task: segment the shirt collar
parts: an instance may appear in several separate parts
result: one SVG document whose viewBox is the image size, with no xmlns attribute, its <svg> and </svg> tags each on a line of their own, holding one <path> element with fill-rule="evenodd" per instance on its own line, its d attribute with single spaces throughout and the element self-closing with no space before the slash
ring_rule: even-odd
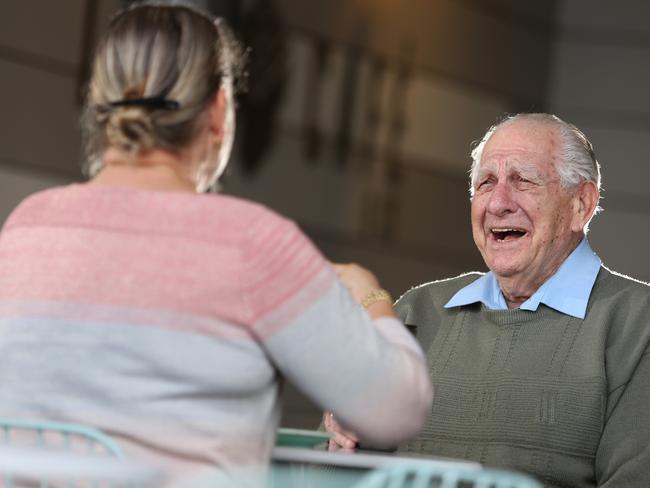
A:
<svg viewBox="0 0 650 488">
<path fill-rule="evenodd" d="M 540 303 L 565 314 L 584 319 L 590 294 L 602 262 L 590 247 L 585 236 L 578 246 L 561 265 L 557 272 L 553 275 L 524 303 L 519 308 L 525 310 L 536 311 Z M 489 309 L 502 310 L 507 309 L 507 305 L 494 274 L 489 272 L 460 290 L 445 304 L 444 308 L 451 308 L 481 302 Z"/>
</svg>

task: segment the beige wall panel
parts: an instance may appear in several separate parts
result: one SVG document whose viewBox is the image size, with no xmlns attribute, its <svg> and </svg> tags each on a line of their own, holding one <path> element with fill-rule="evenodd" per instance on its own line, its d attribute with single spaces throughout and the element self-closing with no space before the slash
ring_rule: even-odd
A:
<svg viewBox="0 0 650 488">
<path fill-rule="evenodd" d="M 470 203 L 465 178 L 448 178 L 434 174 L 407 170 L 402 172 L 398 203 L 395 214 L 394 231 L 395 238 L 399 244 L 419 248 L 427 251 L 432 258 L 448 263 L 461 270 L 482 270 L 484 265 L 474 245 L 471 233 L 470 214 Z"/>
<path fill-rule="evenodd" d="M 78 127 L 78 109 L 75 103 L 75 80 L 0 60 L 0 70 L 3 88 L 0 92 L 0 104 L 4 116 L 0 120 L 0 158 L 54 168 L 70 174 L 79 174 L 79 155 L 80 139 Z"/>
<path fill-rule="evenodd" d="M 307 38 L 299 36 L 292 36 L 288 38 L 287 46 L 288 54 L 287 52 L 288 63 L 286 81 L 283 97 L 280 109 L 280 117 L 283 123 L 295 126 L 302 124 L 304 120 L 304 107 L 307 94 L 307 83 L 310 63 L 312 56 L 311 46 Z M 255 83 L 255 80 L 250 80 L 250 83 Z"/>
<path fill-rule="evenodd" d="M 471 143 L 481 138 L 489 126 L 493 124 L 499 117 L 507 112 L 507 104 L 496 98 L 490 98 L 465 90 L 461 87 L 426 77 L 416 77 L 409 86 L 406 107 L 406 130 L 402 146 L 405 164 L 409 164 L 409 159 L 415 159 L 420 164 L 435 167 L 444 167 L 461 175 L 469 171 Z"/>
<path fill-rule="evenodd" d="M 309 96 L 318 96 L 319 111 L 315 114 L 318 127 L 323 133 L 333 136 L 338 130 L 345 50 L 341 47 L 334 48 L 330 51 L 324 70 L 320 79 L 320 92 L 310 92 L 309 77 L 316 63 L 314 45 L 310 37 L 296 34 L 290 36 L 287 44 L 289 63 L 287 74 L 287 82 L 282 102 L 280 115 L 283 122 L 294 126 L 303 124 L 305 120 L 305 111 Z M 255 80 L 250 80 L 251 84 L 255 84 Z"/>
<path fill-rule="evenodd" d="M 619 2 L 596 1 L 590 0 L 560 0 L 558 4 L 558 20 L 563 27 L 576 27 L 592 29 L 598 29 L 603 37 L 612 32 L 650 31 L 650 3 L 642 0 Z"/>
<path fill-rule="evenodd" d="M 555 11 L 558 0 L 546 0 L 543 2 L 529 2 L 518 0 L 471 0 L 478 6 L 482 6 L 484 11 L 492 10 L 496 12 L 512 12 L 512 18 L 523 18 L 540 22 L 551 23 L 555 22 Z"/>
<path fill-rule="evenodd" d="M 590 242 L 593 248 L 603 261 L 605 265 L 614 270 L 645 281 L 650 281 L 650 256 L 648 252 L 648 244 L 650 240 L 650 215 L 646 214 L 622 212 L 611 210 L 607 210 L 597 217 L 592 224 L 592 229 L 589 235 Z"/>
<path fill-rule="evenodd" d="M 400 109 L 404 112 L 405 130 L 401 144 L 401 150 L 404 164 L 414 163 L 430 167 L 444 167 L 459 174 L 467 172 L 471 142 L 479 139 L 488 127 L 500 116 L 507 112 L 507 103 L 496 97 L 491 98 L 485 95 L 419 72 L 408 81 L 403 98 L 404 102 Z M 380 79 L 372 72 L 370 55 L 361 55 L 357 73 L 351 138 L 355 144 L 371 144 L 380 157 L 384 148 L 395 140 L 390 124 L 397 68 L 396 63 L 388 64 Z M 313 54 L 311 44 L 306 37 L 294 36 L 290 44 L 290 68 L 288 72 L 288 84 L 282 104 L 281 120 L 292 127 L 302 127 L 305 115 L 307 73 Z M 319 129 L 325 134 L 333 136 L 337 135 L 342 98 L 342 69 L 345 53 L 339 49 L 331 54 L 321 94 L 321 110 L 318 116 Z M 375 110 L 379 115 L 379 124 L 376 128 L 369 127 L 369 113 Z M 369 92 L 374 82 L 378 92 L 374 101 L 370 100 Z"/>
<path fill-rule="evenodd" d="M 590 109 L 612 109 L 635 112 L 650 112 L 650 97 L 646 96 L 650 82 L 650 47 L 593 45 L 564 42 L 558 42 L 555 49 L 556 55 L 550 85 L 549 100 L 552 105 L 562 107 L 582 107 Z"/>
<path fill-rule="evenodd" d="M 390 91 L 393 83 L 395 84 L 394 65 L 388 65 L 380 72 L 374 71 L 372 57 L 367 54 L 360 58 L 355 105 L 353 111 L 353 136 L 354 140 L 373 147 L 378 151 L 385 143 L 388 130 L 387 126 L 389 121 L 388 110 L 391 95 Z"/>
<path fill-rule="evenodd" d="M 301 140 L 287 133 L 280 133 L 278 143 L 274 145 L 261 167 L 260 171 L 253 177 L 246 177 L 242 173 L 234 157 L 224 182 L 224 188 L 227 193 L 252 199 L 263 203 L 305 225 L 333 232 L 355 233 L 358 225 L 363 187 L 362 177 L 358 172 L 347 171 L 334 163 L 333 150 L 331 145 L 325 145 L 320 158 L 315 161 L 307 162 L 304 152 L 304 146 Z"/>
<path fill-rule="evenodd" d="M 322 82 L 322 90 L 320 93 L 320 105 L 321 109 L 318 118 L 319 128 L 329 134 L 335 134 L 338 128 L 340 109 L 340 104 L 344 63 L 344 51 L 337 49 L 332 51 L 329 57 L 327 65 Z"/>
<path fill-rule="evenodd" d="M 457 275 L 468 270 L 460 264 L 443 259 L 436 256 L 425 258 L 397 245 L 379 245 L 353 241 L 349 242 L 337 241 L 326 236 L 322 237 L 317 233 L 314 238 L 321 249 L 328 258 L 334 261 L 346 262 L 350 261 L 359 262 L 375 272 L 381 283 L 396 299 L 413 286 L 424 283 Z"/>
<path fill-rule="evenodd" d="M 650 162 L 648 152 L 648 144 L 650 140 L 650 131 L 646 130 L 590 128 L 589 122 L 579 123 L 593 144 L 601 166 L 605 198 L 604 202 L 605 208 L 610 201 L 608 194 L 612 193 L 612 198 L 617 194 L 641 196 L 650 196 L 650 188 L 647 184 L 650 180 Z M 650 214 L 650 207 L 646 211 Z"/>
<path fill-rule="evenodd" d="M 543 24 L 532 26 L 528 23 L 519 24 L 516 17 L 509 14 L 510 6 L 505 9 L 475 2 L 459 2 L 451 0 L 417 0 L 406 2 L 372 2 L 361 0 L 333 0 L 326 2 L 310 2 L 290 0 L 282 0 L 278 3 L 289 24 L 340 42 L 368 47 L 389 57 L 399 56 L 413 61 L 421 67 L 433 69 L 450 77 L 487 90 L 512 94 L 527 100 L 536 100 L 543 96 L 546 85 L 545 73 L 548 66 L 548 33 Z M 525 9 L 530 17 L 530 11 L 543 12 L 539 17 L 544 17 L 554 10 L 554 2 L 538 2 L 536 6 Z"/>
<path fill-rule="evenodd" d="M 52 1 L 36 0 L 0 1 L 0 45 L 13 49 L 49 58 L 71 64 L 77 64 L 80 58 L 83 21 L 86 1 L 82 0 L 58 0 Z"/>
<path fill-rule="evenodd" d="M 321 130 L 331 135 L 337 130 L 339 104 L 335 102 L 340 99 L 341 81 L 343 62 L 343 50 L 334 48 L 330 53 L 326 66 L 320 79 L 320 92 L 312 94 L 308 88 L 309 76 L 315 65 L 315 53 L 310 38 L 298 35 L 291 36 L 287 44 L 289 63 L 287 73 L 287 80 L 280 113 L 282 121 L 289 124 L 303 124 L 305 117 L 305 108 L 308 96 L 318 95 L 320 106 L 319 112 L 315 114 L 318 125 Z M 254 84 L 255 80 L 251 78 L 250 83 Z"/>
</svg>

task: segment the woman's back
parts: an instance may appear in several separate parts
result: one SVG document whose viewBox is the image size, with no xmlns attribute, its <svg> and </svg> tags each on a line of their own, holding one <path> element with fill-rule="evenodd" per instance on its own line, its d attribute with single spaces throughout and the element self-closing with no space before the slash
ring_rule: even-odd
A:
<svg viewBox="0 0 650 488">
<path fill-rule="evenodd" d="M 0 240 L 1 352 L 7 375 L 1 379 L 11 399 L 2 406 L 20 416 L 48 417 L 96 425 L 123 442 L 133 437 L 176 458 L 208 459 L 219 464 L 267 461 L 277 420 L 275 370 L 257 338 L 286 323 L 265 316 L 289 306 L 300 312 L 309 302 L 309 294 L 302 300 L 294 298 L 298 288 L 318 290 L 333 283 L 332 273 L 322 267 L 325 263 L 291 223 L 254 204 L 224 197 L 75 185 L 38 194 L 25 202 L 8 221 Z"/>
<path fill-rule="evenodd" d="M 267 463 L 279 418 L 278 375 L 286 375 L 324 407 L 354 417 L 375 410 L 390 410 L 390 403 L 426 394 L 426 382 L 399 385 L 399 380 L 410 367 L 354 304 L 328 264 L 295 225 L 260 206 L 230 197 L 83 185 L 74 185 L 42 192 L 26 200 L 8 220 L 0 237 L 0 318 L 4 414 L 84 423 L 100 428 L 117 439 L 134 458 L 153 460 L 179 475 L 213 464 L 224 470 Z M 370 428 L 380 427 L 384 421 L 378 417 Z"/>
</svg>

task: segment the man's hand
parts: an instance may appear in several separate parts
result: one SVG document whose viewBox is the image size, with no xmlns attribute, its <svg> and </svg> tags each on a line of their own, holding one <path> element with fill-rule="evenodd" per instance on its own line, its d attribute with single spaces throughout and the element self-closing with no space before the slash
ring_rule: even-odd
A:
<svg viewBox="0 0 650 488">
<path fill-rule="evenodd" d="M 325 412 L 323 418 L 324 427 L 327 432 L 333 434 L 333 435 L 329 442 L 328 450 L 333 451 L 350 451 L 354 449 L 358 443 L 358 439 L 355 434 L 342 428 L 335 419 L 333 414 L 330 412 Z"/>
</svg>

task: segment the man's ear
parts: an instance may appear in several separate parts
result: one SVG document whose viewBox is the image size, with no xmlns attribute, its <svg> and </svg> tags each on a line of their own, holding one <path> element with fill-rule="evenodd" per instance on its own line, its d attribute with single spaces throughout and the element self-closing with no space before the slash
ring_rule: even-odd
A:
<svg viewBox="0 0 650 488">
<path fill-rule="evenodd" d="M 573 200 L 573 218 L 571 226 L 571 230 L 575 232 L 582 232 L 594 213 L 599 199 L 599 191 L 595 183 L 591 181 L 581 182 L 576 190 Z"/>
<path fill-rule="evenodd" d="M 209 127 L 214 137 L 220 141 L 223 139 L 223 131 L 226 109 L 226 100 L 223 88 L 220 88 L 214 97 L 214 98 L 209 109 Z"/>
</svg>

